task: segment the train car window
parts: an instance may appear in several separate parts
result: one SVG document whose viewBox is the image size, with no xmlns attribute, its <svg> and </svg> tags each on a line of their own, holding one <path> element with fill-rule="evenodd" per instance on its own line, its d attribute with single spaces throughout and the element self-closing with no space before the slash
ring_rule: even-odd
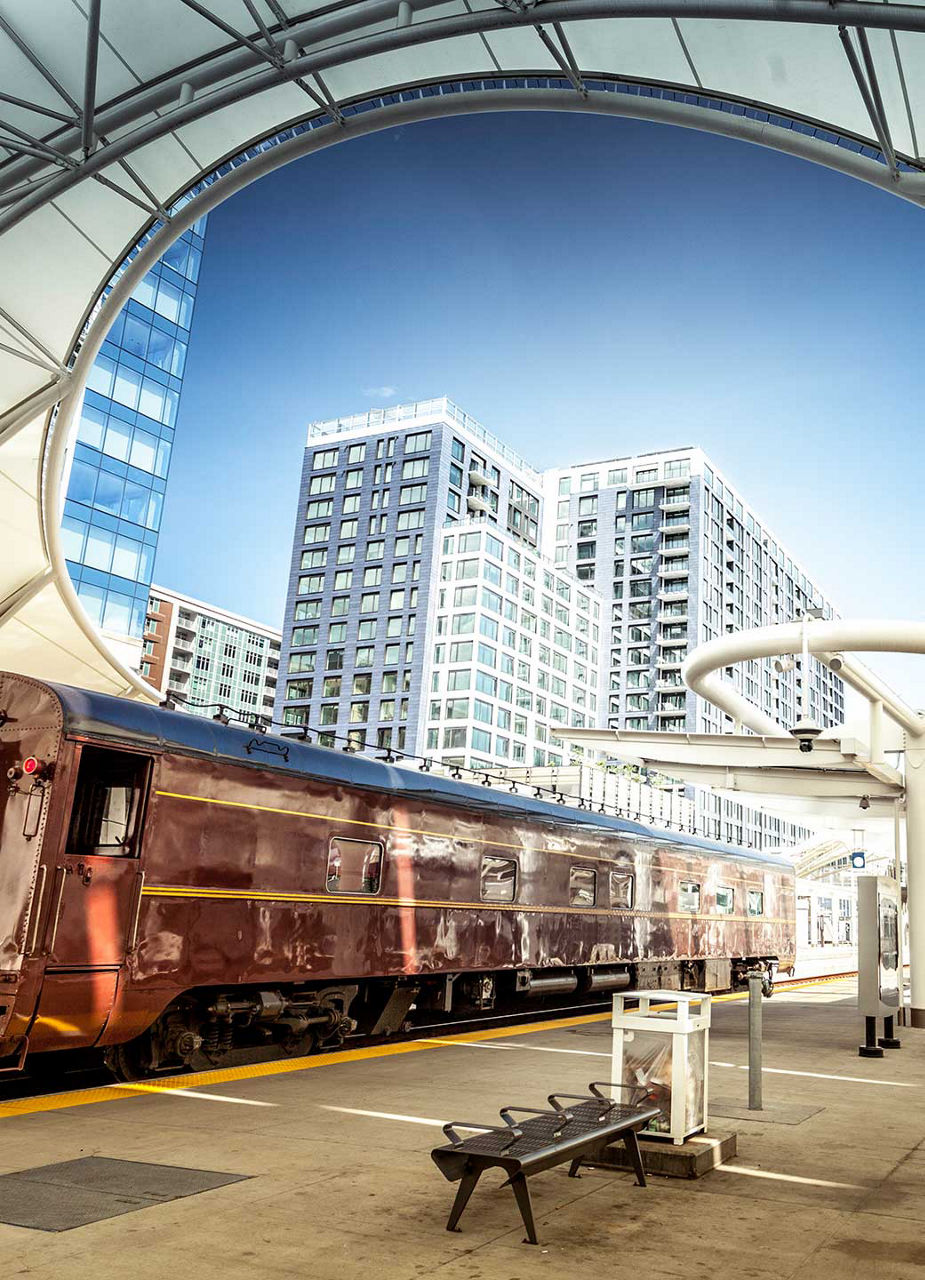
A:
<svg viewBox="0 0 925 1280">
<path fill-rule="evenodd" d="M 734 889 L 726 886 L 718 886 L 716 892 L 716 900 L 717 910 L 719 913 L 732 914 L 734 910 Z"/>
<path fill-rule="evenodd" d="M 701 887 L 699 883 L 681 880 L 679 884 L 679 910 L 684 911 L 699 912 L 701 899 Z"/>
<path fill-rule="evenodd" d="M 610 876 L 611 906 L 621 908 L 632 908 L 634 904 L 634 874 L 618 871 L 611 871 Z"/>
<path fill-rule="evenodd" d="M 129 857 L 136 856 L 138 851 L 137 828 L 148 768 L 148 758 L 103 748 L 83 747 L 81 754 L 67 846 L 67 853 L 77 856 L 97 855 Z"/>
<path fill-rule="evenodd" d="M 596 872 L 590 868 L 572 866 L 570 870 L 569 889 L 569 905 L 579 907 L 589 907 L 594 905 L 596 900 Z"/>
<path fill-rule="evenodd" d="M 762 891 L 754 890 L 749 889 L 747 895 L 747 908 L 749 916 L 759 916 L 763 914 L 764 908 L 763 902 L 764 896 Z"/>
<path fill-rule="evenodd" d="M 326 875 L 326 888 L 329 893 L 361 894 L 376 895 L 381 887 L 383 859 L 383 848 L 382 843 L 334 837 L 330 841 Z"/>
<path fill-rule="evenodd" d="M 512 902 L 515 896 L 517 863 L 512 860 L 487 855 L 482 858 L 480 891 L 481 899 L 487 902 Z"/>
</svg>

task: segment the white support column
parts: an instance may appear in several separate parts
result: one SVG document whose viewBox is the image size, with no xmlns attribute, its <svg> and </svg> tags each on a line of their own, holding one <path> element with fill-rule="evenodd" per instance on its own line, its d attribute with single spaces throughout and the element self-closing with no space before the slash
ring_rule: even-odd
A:
<svg viewBox="0 0 925 1280">
<path fill-rule="evenodd" d="M 910 1024 L 915 1027 L 925 1027 L 925 737 L 906 735 L 906 827 L 907 901 L 909 930 L 910 998 Z"/>
</svg>

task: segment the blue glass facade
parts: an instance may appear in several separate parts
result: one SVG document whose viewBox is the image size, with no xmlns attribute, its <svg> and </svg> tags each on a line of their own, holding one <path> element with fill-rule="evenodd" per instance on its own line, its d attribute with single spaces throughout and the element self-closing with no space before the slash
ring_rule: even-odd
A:
<svg viewBox="0 0 925 1280">
<path fill-rule="evenodd" d="M 84 608 L 93 620 L 107 633 L 140 639 L 144 625 L 177 417 L 205 232 L 204 218 L 178 240 L 141 282 L 115 322 L 91 371 L 76 437 L 62 519 L 62 540 L 69 571 Z"/>
</svg>

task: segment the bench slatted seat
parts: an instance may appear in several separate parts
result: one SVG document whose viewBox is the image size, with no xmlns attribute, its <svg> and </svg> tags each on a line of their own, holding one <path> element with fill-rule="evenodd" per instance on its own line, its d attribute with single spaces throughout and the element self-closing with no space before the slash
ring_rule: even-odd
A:
<svg viewBox="0 0 925 1280">
<path fill-rule="evenodd" d="M 617 1101 L 600 1092 L 605 1089 L 634 1093 L 642 1092 L 606 1082 L 591 1082 L 588 1095 L 550 1094 L 548 1110 L 514 1106 L 501 1108 L 502 1126 L 456 1121 L 443 1126 L 450 1143 L 432 1150 L 432 1158 L 447 1180 L 460 1182 L 446 1228 L 453 1232 L 484 1170 L 498 1166 L 509 1175 L 502 1185 L 512 1187 L 526 1230 L 528 1243 L 538 1244 L 526 1178 L 569 1161 L 569 1176 L 577 1177 L 582 1162 L 596 1163 L 610 1144 L 623 1140 L 641 1186 L 647 1185 L 636 1133 L 661 1113 L 657 1107 Z M 472 1137 L 460 1137 L 459 1129 L 475 1131 Z M 523 1121 L 514 1116 L 530 1116 Z"/>
</svg>

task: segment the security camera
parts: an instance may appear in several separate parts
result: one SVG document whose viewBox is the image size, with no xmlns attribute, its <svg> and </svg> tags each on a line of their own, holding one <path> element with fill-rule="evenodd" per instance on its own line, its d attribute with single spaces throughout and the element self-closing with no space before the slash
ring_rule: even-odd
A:
<svg viewBox="0 0 925 1280">
<path fill-rule="evenodd" d="M 812 751 L 814 742 L 823 732 L 822 727 L 811 720 L 800 720 L 791 728 L 790 732 L 798 741 L 801 752 L 807 753 Z"/>
</svg>

